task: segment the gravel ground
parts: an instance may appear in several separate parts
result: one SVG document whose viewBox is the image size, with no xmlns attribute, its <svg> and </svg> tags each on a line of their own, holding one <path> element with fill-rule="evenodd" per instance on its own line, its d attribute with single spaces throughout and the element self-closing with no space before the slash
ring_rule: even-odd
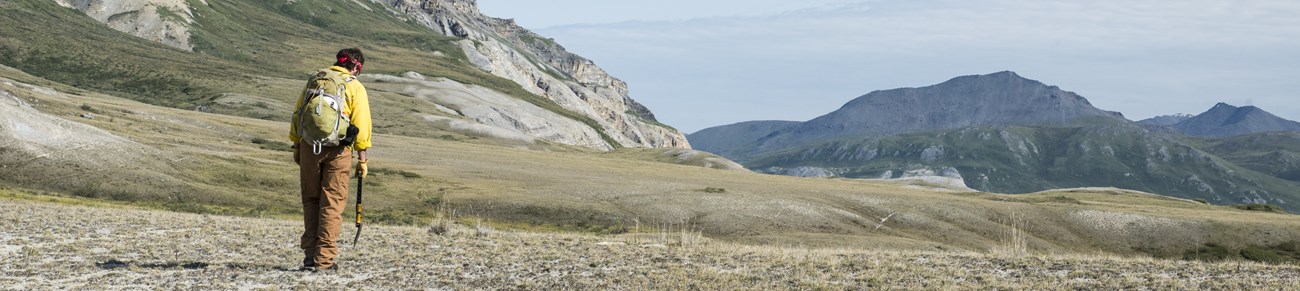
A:
<svg viewBox="0 0 1300 291">
<path fill-rule="evenodd" d="M 301 258 L 295 243 L 301 224 L 294 221 L 185 214 L 144 210 L 74 206 L 0 198 L 0 288 L 13 290 L 54 289 L 540 289 L 810 289 L 919 288 L 923 289 L 984 288 L 1011 289 L 1249 289 L 1300 290 L 1300 266 L 1230 262 L 1212 263 L 1130 258 L 1075 256 L 1046 256 L 1005 257 L 968 253 L 928 253 L 873 250 L 835 250 L 748 246 L 705 239 L 681 241 L 681 233 L 661 233 L 636 237 L 506 232 L 500 231 L 481 233 L 463 225 L 450 234 L 434 235 L 424 228 L 367 225 L 359 246 L 344 245 L 340 259 L 341 272 L 308 273 L 295 270 Z M 343 236 L 350 239 L 354 228 L 346 224 Z"/>
</svg>

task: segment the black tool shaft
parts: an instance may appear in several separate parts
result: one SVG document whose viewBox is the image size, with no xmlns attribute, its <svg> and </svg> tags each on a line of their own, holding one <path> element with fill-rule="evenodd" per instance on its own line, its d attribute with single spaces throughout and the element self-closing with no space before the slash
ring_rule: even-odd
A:
<svg viewBox="0 0 1300 291">
<path fill-rule="evenodd" d="M 362 228 L 362 213 L 363 209 L 362 205 L 363 185 L 364 177 L 358 175 L 356 209 L 355 221 L 355 225 L 357 229 L 356 233 L 354 237 L 353 245 L 355 246 L 357 244 Z"/>
</svg>

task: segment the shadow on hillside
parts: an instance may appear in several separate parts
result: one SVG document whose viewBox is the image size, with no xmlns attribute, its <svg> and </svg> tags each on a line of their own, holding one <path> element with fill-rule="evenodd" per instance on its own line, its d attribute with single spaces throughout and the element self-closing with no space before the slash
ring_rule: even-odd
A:
<svg viewBox="0 0 1300 291">
<path fill-rule="evenodd" d="M 95 263 L 96 267 L 107 270 L 126 269 L 149 269 L 172 270 L 178 269 L 191 270 L 204 270 L 210 267 L 224 267 L 228 269 L 233 269 L 250 270 L 254 269 L 284 271 L 299 271 L 299 268 L 287 268 L 282 266 L 272 265 L 245 264 L 229 263 L 222 265 L 214 265 L 204 262 L 165 262 L 143 263 L 131 262 L 111 259 L 107 261 Z"/>
<path fill-rule="evenodd" d="M 112 259 L 104 262 L 96 262 L 95 264 L 98 268 L 109 270 L 136 267 L 150 269 L 175 269 L 180 268 L 189 270 L 206 269 L 209 265 L 208 263 L 200 262 L 179 263 L 175 262 L 155 263 L 138 263 L 121 261 L 116 259 Z"/>
</svg>

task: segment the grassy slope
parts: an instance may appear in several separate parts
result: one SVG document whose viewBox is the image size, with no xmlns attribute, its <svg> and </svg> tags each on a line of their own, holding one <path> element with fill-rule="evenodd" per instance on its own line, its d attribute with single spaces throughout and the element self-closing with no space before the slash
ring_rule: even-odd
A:
<svg viewBox="0 0 1300 291">
<path fill-rule="evenodd" d="M 1096 186 L 1124 188 L 1188 198 L 1203 199 L 1221 204 L 1238 204 L 1237 198 L 1251 191 L 1267 191 L 1290 202 L 1283 206 L 1292 211 L 1300 211 L 1300 197 L 1295 194 L 1300 185 L 1243 168 L 1212 156 L 1199 159 L 1192 153 L 1195 149 L 1179 142 L 1154 138 L 1137 128 L 1122 125 L 1106 127 L 1047 128 L 1010 127 L 996 128 L 976 128 L 833 142 L 799 147 L 770 155 L 747 164 L 751 168 L 813 166 L 839 169 L 843 177 L 876 178 L 889 169 L 899 176 L 901 170 L 919 166 L 940 167 L 950 166 L 959 170 L 972 188 L 1003 193 L 1024 193 L 1049 189 Z M 1194 174 L 1220 192 L 1217 196 L 1200 190 L 1195 183 L 1179 182 Z M 869 160 L 844 158 L 846 151 L 850 156 L 862 147 L 878 149 L 877 157 Z M 921 160 L 921 152 L 932 147 L 942 147 L 944 153 L 938 160 L 927 162 Z M 1163 146 L 1170 157 L 1168 161 L 1162 159 L 1158 152 Z M 1023 140 L 1028 154 L 1016 154 Z M 1221 195 L 1227 191 L 1236 191 L 1236 195 Z M 1009 133 L 1010 139 L 1003 138 L 1002 132 Z"/>
<path fill-rule="evenodd" d="M 310 1 L 236 1 L 230 0 L 190 1 L 198 22 L 191 29 L 196 53 L 181 51 L 115 31 L 81 13 L 44 0 L 17 0 L 0 3 L 0 46 L 0 63 L 40 77 L 84 89 L 112 94 L 155 105 L 272 120 L 286 120 L 306 76 L 311 72 L 331 63 L 335 52 L 342 47 L 359 47 L 368 54 L 366 72 L 391 74 L 412 71 L 497 90 L 590 125 L 603 135 L 603 130 L 595 121 L 566 109 L 547 99 L 529 93 L 512 81 L 489 74 L 468 63 L 456 42 L 461 39 L 438 35 L 425 27 L 390 16 L 382 5 L 367 2 L 371 10 L 360 9 L 353 0 Z M 380 104 L 376 109 L 395 108 L 375 115 L 394 124 L 420 124 L 419 119 L 407 117 L 409 107 L 385 107 Z M 416 130 L 402 130 L 391 133 L 427 136 Z M 391 94 L 380 94 L 376 100 L 404 98 Z M 424 105 L 425 112 L 434 112 L 430 103 Z"/>
<path fill-rule="evenodd" d="M 1294 181 L 1300 181 L 1300 156 L 1300 133 L 1292 132 L 1273 132 L 1216 139 L 1208 139 L 1201 142 L 1206 150 L 1236 164 L 1249 169 L 1272 175 L 1279 178 Z"/>
<path fill-rule="evenodd" d="M 478 231 L 459 225 L 450 234 L 439 236 L 417 227 L 367 226 L 358 245 L 344 244 L 339 258 L 344 270 L 334 274 L 314 274 L 292 271 L 301 257 L 293 242 L 301 226 L 293 221 L 242 218 L 58 205 L 18 200 L 0 192 L 0 220 L 13 222 L 0 237 L 0 254 L 7 259 L 0 267 L 0 286 L 17 289 L 86 289 L 109 288 L 144 289 L 547 289 L 759 289 L 1109 289 L 1143 287 L 1158 289 L 1258 289 L 1283 290 L 1299 288 L 1300 266 L 1232 262 L 1189 262 L 1098 256 L 1015 256 L 952 252 L 904 252 L 887 250 L 792 248 L 751 246 L 701 239 L 690 233 L 665 232 L 636 236 L 605 236 Z M 342 236 L 350 237 L 354 228 L 347 226 Z"/>
<path fill-rule="evenodd" d="M 615 233 L 638 229 L 691 228 L 713 238 L 749 243 L 913 250 L 965 250 L 981 252 L 998 249 L 1011 239 L 1006 233 L 1024 231 L 1022 251 L 1051 254 L 1106 251 L 1123 254 L 1142 253 L 1176 258 L 1211 243 L 1238 250 L 1258 246 L 1270 247 L 1300 238 L 1300 222 L 1289 215 L 1250 212 L 1161 197 L 1119 192 L 1047 193 L 1019 196 L 994 194 L 937 192 L 863 181 L 808 179 L 709 169 L 580 152 L 547 152 L 497 146 L 474 140 L 459 141 L 380 134 L 372 155 L 374 175 L 366 181 L 368 218 L 378 223 L 423 225 L 438 213 L 453 213 L 464 221 L 481 217 L 497 227 Z M 99 127 L 145 145 L 158 155 L 145 158 L 169 161 L 167 168 L 149 169 L 166 179 L 141 179 L 120 183 L 123 177 L 110 172 L 92 172 L 70 177 L 80 189 L 61 188 L 59 184 L 37 183 L 10 175 L 0 177 L 6 187 L 21 191 L 55 196 L 73 194 L 146 206 L 207 213 L 293 217 L 298 212 L 296 170 L 288 154 L 253 142 L 255 138 L 271 140 L 283 135 L 283 123 L 157 107 L 103 95 L 51 95 L 20 86 L 0 85 L 3 89 L 35 105 L 42 112 Z M 24 175 L 50 175 L 70 171 L 57 154 L 24 166 Z M 41 79 L 6 70 L 0 73 L 18 82 L 42 83 Z M 97 110 L 96 119 L 79 119 L 86 106 Z M 73 90 L 58 84 L 48 84 L 55 90 Z"/>
</svg>

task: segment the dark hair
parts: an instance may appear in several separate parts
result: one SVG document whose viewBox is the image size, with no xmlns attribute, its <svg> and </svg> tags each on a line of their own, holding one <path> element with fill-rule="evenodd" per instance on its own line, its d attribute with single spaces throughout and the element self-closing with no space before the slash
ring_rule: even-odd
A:
<svg viewBox="0 0 1300 291">
<path fill-rule="evenodd" d="M 337 62 L 333 65 L 343 67 L 350 70 L 355 69 L 360 65 L 364 65 L 365 59 L 363 54 L 359 48 L 347 48 L 339 51 L 336 55 Z"/>
</svg>

